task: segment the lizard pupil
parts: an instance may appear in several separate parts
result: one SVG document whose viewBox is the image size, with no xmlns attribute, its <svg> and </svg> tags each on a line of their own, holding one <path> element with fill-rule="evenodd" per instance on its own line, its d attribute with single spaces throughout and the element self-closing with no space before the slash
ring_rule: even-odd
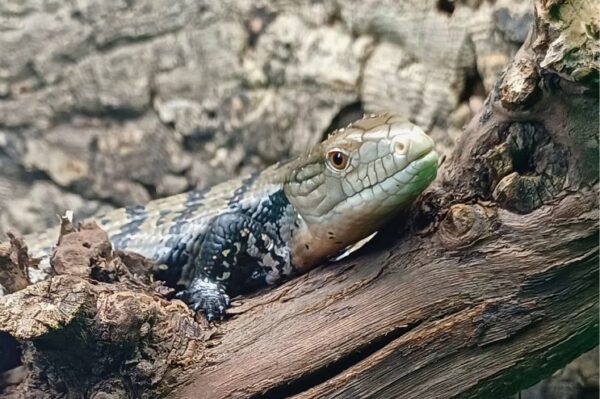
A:
<svg viewBox="0 0 600 399">
<path fill-rule="evenodd" d="M 343 163 L 343 157 L 341 153 L 337 152 L 335 154 L 334 152 L 333 158 L 332 158 L 335 165 L 338 166 L 342 165 Z"/>
</svg>

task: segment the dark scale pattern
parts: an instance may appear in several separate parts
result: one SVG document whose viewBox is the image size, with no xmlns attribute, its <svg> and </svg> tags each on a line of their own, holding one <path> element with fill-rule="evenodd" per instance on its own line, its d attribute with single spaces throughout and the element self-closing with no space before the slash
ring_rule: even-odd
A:
<svg viewBox="0 0 600 399">
<path fill-rule="evenodd" d="M 156 226 L 161 226 L 165 223 L 166 219 L 165 221 L 166 218 L 171 212 L 167 210 L 160 210 L 159 213 L 159 217 L 156 222 Z"/>
<path fill-rule="evenodd" d="M 166 258 L 161 262 L 155 270 L 154 275 L 157 280 L 165 281 L 169 286 L 177 286 L 182 276 L 183 268 L 189 261 L 190 256 L 187 250 L 187 243 L 178 236 L 169 236 L 163 245 L 171 249 Z M 200 240 L 205 236 L 200 236 L 195 239 Z M 164 265 L 168 266 L 165 269 Z"/>
<path fill-rule="evenodd" d="M 112 236 L 111 240 L 116 248 L 126 248 L 129 242 L 134 235 L 140 231 L 140 226 L 148 219 L 148 213 L 143 205 L 128 206 L 125 209 L 128 221 L 126 229 L 122 229 L 123 232 Z"/>
<path fill-rule="evenodd" d="M 225 288 L 222 284 L 217 283 L 206 277 L 200 277 L 193 280 L 188 289 L 178 292 L 177 297 L 185 301 L 196 311 L 203 311 L 209 321 L 223 317 L 226 309 L 230 302 L 229 296 L 227 294 Z"/>
<path fill-rule="evenodd" d="M 236 294 L 245 290 L 248 278 L 253 275 L 256 269 L 260 267 L 259 262 L 265 254 L 269 253 L 269 247 L 273 240 L 265 234 L 259 223 L 244 215 L 235 213 L 222 215 L 211 225 L 210 234 L 205 237 L 199 256 L 195 259 L 197 274 L 205 274 L 212 279 L 226 284 L 229 293 Z"/>
<path fill-rule="evenodd" d="M 229 200 L 228 205 L 231 208 L 237 208 L 241 201 L 244 195 L 255 181 L 259 175 L 259 172 L 254 172 L 248 177 L 242 181 L 241 187 L 236 188 L 231 199 Z"/>
<path fill-rule="evenodd" d="M 169 255 L 169 264 L 180 264 L 184 261 L 193 263 L 194 274 L 189 285 L 180 295 L 194 310 L 203 310 L 208 319 L 222 318 L 229 299 L 228 295 L 236 295 L 257 289 L 280 279 L 290 267 L 287 246 L 280 234 L 280 229 L 283 224 L 289 224 L 290 205 L 282 189 L 260 201 L 252 207 L 243 209 L 238 206 L 227 213 L 218 216 L 213 219 L 202 236 L 196 238 L 194 243 L 184 246 L 180 243 L 175 246 L 175 250 Z M 194 248 L 195 252 L 188 249 Z"/>
<path fill-rule="evenodd" d="M 207 188 L 199 190 L 193 190 L 187 193 L 185 204 L 185 209 L 174 217 L 169 230 L 169 235 L 178 236 L 181 232 L 182 229 L 191 216 L 193 216 L 197 209 L 202 206 L 205 196 L 210 190 L 210 188 Z"/>
<path fill-rule="evenodd" d="M 287 244 L 290 238 L 291 228 L 296 219 L 296 214 L 292 207 L 283 190 L 278 190 L 267 197 L 258 204 L 254 209 L 246 210 L 244 214 L 247 214 L 261 226 L 263 230 L 273 241 L 275 248 L 285 249 L 287 255 Z M 277 262 L 280 275 L 288 276 L 293 273 L 289 258 L 285 261 Z M 282 257 L 281 250 L 278 257 Z"/>
<path fill-rule="evenodd" d="M 283 190 L 279 190 L 269 196 L 259 204 L 259 206 L 254 209 L 247 210 L 245 213 L 250 215 L 255 220 L 262 225 L 271 224 L 279 224 L 284 217 L 290 204 Z"/>
</svg>

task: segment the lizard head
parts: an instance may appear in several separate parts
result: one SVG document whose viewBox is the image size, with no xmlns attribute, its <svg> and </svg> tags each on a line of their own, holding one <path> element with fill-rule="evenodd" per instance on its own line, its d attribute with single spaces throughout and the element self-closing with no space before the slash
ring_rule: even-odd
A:
<svg viewBox="0 0 600 399">
<path fill-rule="evenodd" d="M 438 156 L 434 149 L 433 142 L 421 129 L 401 118 L 390 114 L 383 114 L 364 118 L 334 133 L 298 161 L 289 172 L 284 187 L 287 198 L 294 207 L 298 215 L 291 245 L 293 263 L 298 269 L 309 268 L 375 232 L 401 210 L 407 208 L 411 203 L 436 177 Z"/>
</svg>

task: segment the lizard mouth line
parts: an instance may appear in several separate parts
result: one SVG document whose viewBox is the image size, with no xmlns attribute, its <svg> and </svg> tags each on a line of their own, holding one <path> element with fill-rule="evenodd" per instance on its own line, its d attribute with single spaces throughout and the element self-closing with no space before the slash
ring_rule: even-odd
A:
<svg viewBox="0 0 600 399">
<path fill-rule="evenodd" d="M 438 156 L 435 150 L 430 151 L 406 165 L 403 169 L 373 184 L 363 188 L 346 197 L 327 211 L 336 215 L 343 214 L 351 203 L 356 200 L 356 197 L 367 198 L 372 197 L 368 200 L 372 202 L 374 197 L 379 204 L 391 199 L 396 206 L 410 199 L 414 193 L 418 192 L 435 178 L 437 167 Z M 383 186 L 390 184 L 388 190 Z M 324 215 L 311 214 L 311 216 L 322 216 Z M 411 177 L 403 178 L 408 175 Z"/>
<path fill-rule="evenodd" d="M 386 177 L 385 178 L 367 186 L 363 186 L 362 190 L 355 191 L 355 193 L 347 197 L 348 200 L 356 195 L 360 195 L 363 191 L 371 189 L 376 186 L 381 185 L 390 179 L 395 179 L 398 183 L 406 186 L 411 185 L 415 181 L 414 179 L 421 173 L 433 166 L 434 162 L 437 167 L 437 154 L 434 150 L 430 150 L 409 163 L 401 170 Z M 406 173 L 412 175 L 409 181 L 405 182 L 398 179 L 398 177 L 403 177 Z M 431 158 L 431 165 L 428 164 L 421 166 L 420 165 L 428 161 L 426 158 Z M 398 193 L 390 193 L 390 195 L 394 195 Z"/>
</svg>

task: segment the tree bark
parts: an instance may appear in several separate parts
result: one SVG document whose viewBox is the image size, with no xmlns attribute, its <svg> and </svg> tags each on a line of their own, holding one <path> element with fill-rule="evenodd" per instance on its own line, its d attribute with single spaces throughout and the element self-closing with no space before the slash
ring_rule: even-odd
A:
<svg viewBox="0 0 600 399">
<path fill-rule="evenodd" d="M 231 312 L 236 316 L 214 326 L 194 317 L 180 301 L 163 301 L 161 288 L 137 276 L 131 269 L 144 270 L 142 261 L 130 255 L 107 253 L 102 245 L 89 247 L 83 262 L 95 270 L 96 282 L 81 276 L 61 275 L 0 298 L 0 329 L 22 342 L 29 372 L 20 392 L 71 397 L 128 396 L 186 398 L 275 398 L 384 397 L 397 398 L 500 398 L 536 382 L 598 344 L 598 82 L 598 38 L 600 30 L 596 1 L 538 0 L 535 5 L 536 17 L 529 38 L 499 79 L 479 115 L 471 121 L 451 156 L 443 162 L 437 182 L 417 201 L 403 231 L 388 230 L 356 257 L 320 268 L 272 290 L 238 300 Z M 81 246 L 81 240 L 62 239 L 63 254 Z M 94 229 L 88 225 L 78 235 Z"/>
</svg>

